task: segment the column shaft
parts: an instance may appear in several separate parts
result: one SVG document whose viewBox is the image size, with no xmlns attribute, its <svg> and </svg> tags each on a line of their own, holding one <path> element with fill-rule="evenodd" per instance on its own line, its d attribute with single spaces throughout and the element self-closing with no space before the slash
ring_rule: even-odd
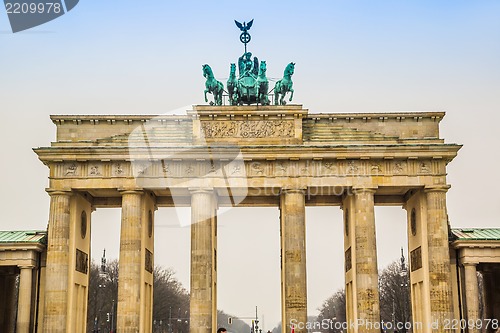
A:
<svg viewBox="0 0 500 333">
<path fill-rule="evenodd" d="M 50 204 L 48 237 L 46 275 L 45 298 L 45 304 L 43 330 L 44 333 L 61 333 L 66 332 L 68 303 L 68 295 L 69 257 L 70 217 L 70 192 L 52 192 Z"/>
<path fill-rule="evenodd" d="M 18 296 L 17 319 L 17 333 L 29 333 L 31 313 L 32 286 L 33 267 L 26 267 L 22 266 L 24 267 L 20 267 L 20 272 L 19 291 Z"/>
<path fill-rule="evenodd" d="M 374 326 L 380 322 L 380 311 L 378 285 L 378 276 L 375 221 L 374 206 L 374 197 L 375 189 L 359 188 L 361 189 L 353 189 L 354 195 L 354 221 L 353 226 L 355 234 L 355 271 L 357 302 L 357 310 L 358 316 L 357 320 L 361 320 L 368 325 L 359 327 L 359 332 L 375 332 L 379 333 Z"/>
<path fill-rule="evenodd" d="M 141 255 L 142 223 L 141 219 L 142 213 L 142 197 L 143 193 L 139 191 L 127 191 L 122 193 L 122 207 L 121 230 L 120 242 L 119 273 L 118 296 L 117 321 L 117 331 L 121 333 L 137 333 L 140 329 L 140 318 L 141 304 L 140 300 L 141 284 Z"/>
<path fill-rule="evenodd" d="M 305 236 L 306 232 L 305 219 L 305 196 L 303 190 L 294 189 L 292 190 L 283 190 L 281 197 L 281 215 L 282 259 L 282 267 L 283 289 L 282 302 L 284 302 L 284 314 L 282 314 L 283 321 L 282 325 L 284 332 L 290 332 L 291 328 L 290 326 L 295 323 L 294 331 L 297 333 L 307 332 L 305 325 L 307 321 L 307 290 L 306 267 L 306 240 Z"/>
<path fill-rule="evenodd" d="M 191 286 L 190 309 L 190 333 L 212 333 L 214 329 L 213 324 L 214 316 L 216 312 L 216 307 L 214 295 L 214 289 L 215 274 L 214 269 L 215 241 L 213 237 L 212 229 L 215 222 L 215 196 L 212 190 L 196 190 L 191 193 L 191 278 L 190 282 Z"/>
<path fill-rule="evenodd" d="M 468 322 L 476 322 L 476 320 L 480 318 L 479 313 L 479 295 L 477 275 L 476 268 L 476 264 L 464 264 L 465 278 L 465 289 L 466 307 L 467 311 L 466 313 Z M 477 329 L 472 325 L 468 325 L 468 333 L 477 333 L 481 331 Z"/>
<path fill-rule="evenodd" d="M 453 319 L 453 303 L 451 285 L 451 275 L 448 236 L 448 225 L 446 205 L 446 192 L 448 187 L 426 188 L 427 214 L 427 239 L 428 245 L 429 279 L 430 298 L 431 320 L 434 323 L 438 323 L 438 328 L 433 327 L 432 332 L 442 332 L 444 321 Z"/>
</svg>

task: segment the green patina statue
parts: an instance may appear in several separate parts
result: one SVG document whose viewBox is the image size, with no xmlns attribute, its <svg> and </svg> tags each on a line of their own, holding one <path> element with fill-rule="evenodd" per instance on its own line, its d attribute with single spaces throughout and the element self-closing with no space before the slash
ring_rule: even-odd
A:
<svg viewBox="0 0 500 333">
<path fill-rule="evenodd" d="M 231 62 L 230 68 L 230 72 L 229 77 L 227 81 L 227 88 L 229 97 L 229 101 L 230 105 L 238 105 L 238 97 L 237 88 L 238 82 L 236 78 L 236 64 L 232 63 Z"/>
<path fill-rule="evenodd" d="M 266 61 L 263 60 L 260 64 L 258 77 L 257 78 L 257 91 L 258 89 L 257 103 L 263 105 L 269 105 L 268 93 L 269 85 L 268 78 L 267 80 L 266 73 L 267 70 L 266 65 Z"/>
<path fill-rule="evenodd" d="M 204 95 L 205 97 L 205 102 L 208 102 L 207 92 L 213 94 L 214 98 L 214 102 L 210 102 L 210 105 L 222 105 L 222 97 L 224 89 L 223 84 L 215 79 L 214 75 L 211 68 L 207 63 L 202 66 L 203 70 L 203 75 L 206 79 Z"/>
<path fill-rule="evenodd" d="M 288 64 L 285 69 L 283 78 L 277 82 L 273 90 L 269 91 L 269 82 L 265 72 L 267 72 L 266 61 L 259 62 L 258 57 L 252 57 L 252 53 L 247 51 L 246 47 L 251 38 L 248 32 L 253 23 L 252 19 L 248 24 L 235 21 L 236 24 L 242 32 L 240 36 L 240 41 L 245 44 L 245 52 L 239 57 L 237 65 L 238 65 L 239 77 L 236 76 L 236 63 L 231 63 L 230 68 L 229 77 L 227 81 L 227 91 L 230 105 L 256 104 L 265 105 L 271 104 L 268 96 L 274 89 L 275 105 L 282 105 L 286 104 L 285 97 L 288 92 L 291 93 L 289 101 L 292 101 L 294 91 L 292 88 L 293 84 L 291 77 L 294 73 L 294 69 L 295 63 Z M 209 105 L 222 105 L 222 98 L 224 90 L 223 84 L 215 79 L 214 75 L 209 65 L 205 64 L 203 67 L 203 75 L 206 79 L 206 88 L 204 92 L 206 102 L 208 102 L 207 96 L 207 92 L 213 94 L 215 100 Z"/>
<path fill-rule="evenodd" d="M 257 57 L 254 57 L 253 61 L 251 58 L 252 54 L 251 52 L 250 52 L 246 52 L 240 57 L 238 61 L 239 73 L 239 77 L 242 78 L 248 76 L 250 76 L 254 78 L 258 75 L 259 67 L 259 62 Z"/>
<path fill-rule="evenodd" d="M 275 105 L 286 105 L 285 97 L 287 92 L 291 92 L 289 101 L 292 101 L 294 90 L 292 89 L 293 83 L 291 78 L 294 72 L 295 63 L 291 62 L 286 67 L 284 71 L 284 75 L 282 79 L 276 82 L 274 89 L 275 100 L 274 98 Z"/>
</svg>

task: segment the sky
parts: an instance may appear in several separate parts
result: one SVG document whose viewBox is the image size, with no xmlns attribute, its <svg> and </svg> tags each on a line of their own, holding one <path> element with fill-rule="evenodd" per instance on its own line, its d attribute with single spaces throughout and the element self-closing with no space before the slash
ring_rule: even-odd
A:
<svg viewBox="0 0 500 333">
<path fill-rule="evenodd" d="M 40 163 L 31 148 L 49 145 L 55 138 L 55 127 L 48 117 L 52 114 L 181 114 L 196 104 L 203 104 L 204 80 L 200 66 L 210 64 L 216 77 L 226 81 L 230 65 L 244 52 L 234 20 L 242 21 L 254 19 L 249 50 L 261 60 L 267 60 L 268 77 L 279 78 L 286 64 L 295 61 L 294 100 L 312 113 L 357 112 L 444 111 L 448 114 L 441 123 L 441 136 L 449 143 L 464 144 L 457 158 L 448 165 L 448 211 L 452 227 L 499 227 L 500 203 L 496 188 L 500 183 L 498 148 L 500 114 L 500 1 L 427 0 L 418 1 L 358 0 L 300 1 L 148 1 L 81 1 L 72 11 L 51 22 L 23 32 L 12 34 L 5 10 L 0 9 L 0 139 L 4 142 L 0 174 L 2 178 L 0 229 L 46 229 L 50 199 L 46 193 L 48 169 Z M 219 217 L 219 295 L 219 308 L 240 317 L 253 316 L 256 304 L 267 331 L 280 321 L 279 260 L 279 214 L 276 208 L 239 208 L 228 211 Z M 339 207 L 310 208 L 306 209 L 308 281 L 308 312 L 315 315 L 321 303 L 343 285 L 342 220 Z M 181 227 L 181 221 L 189 218 L 189 209 L 161 209 L 157 211 L 155 263 L 175 270 L 180 281 L 189 289 L 189 227 Z M 405 211 L 399 207 L 376 207 L 378 264 L 381 269 L 400 256 L 400 246 L 406 247 Z M 92 215 L 92 256 L 98 258 L 105 247 L 109 259 L 118 257 L 120 213 L 118 209 L 99 209 Z"/>
</svg>

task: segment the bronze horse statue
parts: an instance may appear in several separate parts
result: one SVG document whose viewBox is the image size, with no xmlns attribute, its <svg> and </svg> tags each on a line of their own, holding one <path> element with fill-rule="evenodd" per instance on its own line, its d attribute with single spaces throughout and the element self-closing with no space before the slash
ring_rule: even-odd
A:
<svg viewBox="0 0 500 333">
<path fill-rule="evenodd" d="M 292 89 L 293 83 L 291 78 L 294 72 L 295 63 L 291 62 L 286 67 L 284 71 L 284 75 L 282 79 L 276 82 L 274 89 L 275 101 L 275 105 L 286 105 L 285 97 L 288 92 L 292 93 L 291 94 L 289 100 L 292 101 L 294 90 Z"/>
<path fill-rule="evenodd" d="M 238 96 L 238 82 L 236 78 L 236 65 L 235 63 L 231 63 L 230 68 L 230 72 L 229 77 L 227 81 L 227 88 L 229 97 L 229 101 L 230 105 L 237 105 L 239 97 Z"/>
<path fill-rule="evenodd" d="M 222 97 L 224 90 L 223 84 L 219 81 L 215 79 L 214 75 L 211 68 L 207 63 L 202 66 L 203 71 L 203 75 L 206 79 L 205 87 L 206 87 L 204 92 L 205 102 L 208 102 L 207 92 L 213 94 L 214 98 L 214 102 L 210 102 L 210 105 L 222 105 Z"/>
<path fill-rule="evenodd" d="M 267 80 L 266 73 L 267 69 L 266 65 L 266 61 L 262 60 L 260 64 L 259 71 L 256 84 L 257 86 L 257 103 L 263 105 L 269 105 L 268 93 L 269 85 L 268 78 Z"/>
</svg>

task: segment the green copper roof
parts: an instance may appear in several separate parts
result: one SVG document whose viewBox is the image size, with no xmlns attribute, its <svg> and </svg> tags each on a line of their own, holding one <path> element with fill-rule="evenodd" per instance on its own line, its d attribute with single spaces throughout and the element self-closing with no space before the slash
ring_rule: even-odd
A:
<svg viewBox="0 0 500 333">
<path fill-rule="evenodd" d="M 453 240 L 500 240 L 500 228 L 461 228 L 459 229 L 452 229 L 452 233 L 455 239 Z"/>
<path fill-rule="evenodd" d="M 0 231 L 0 244 L 3 243 L 45 243 L 46 239 L 46 231 Z"/>
</svg>

